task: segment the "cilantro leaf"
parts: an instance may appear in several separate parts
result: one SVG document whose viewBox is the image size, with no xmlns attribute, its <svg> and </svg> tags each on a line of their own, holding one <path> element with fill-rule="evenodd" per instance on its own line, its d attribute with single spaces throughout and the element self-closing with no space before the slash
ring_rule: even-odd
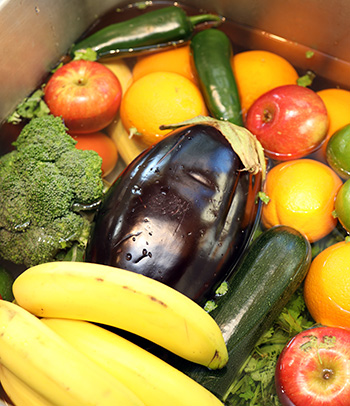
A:
<svg viewBox="0 0 350 406">
<path fill-rule="evenodd" d="M 306 87 L 312 85 L 314 79 L 316 75 L 313 72 L 309 71 L 304 75 L 302 76 L 297 79 L 297 84 L 300 86 Z"/>
<path fill-rule="evenodd" d="M 75 52 L 73 60 L 79 60 L 96 61 L 97 59 L 97 52 L 90 48 L 88 48 L 82 51 L 77 51 Z"/>
<path fill-rule="evenodd" d="M 9 123 L 16 124 L 20 123 L 24 119 L 30 119 L 38 117 L 42 117 L 49 114 L 51 112 L 43 99 L 44 93 L 43 89 L 38 89 L 30 96 L 26 98 L 17 106 L 15 111 L 8 117 L 7 122 Z"/>
</svg>

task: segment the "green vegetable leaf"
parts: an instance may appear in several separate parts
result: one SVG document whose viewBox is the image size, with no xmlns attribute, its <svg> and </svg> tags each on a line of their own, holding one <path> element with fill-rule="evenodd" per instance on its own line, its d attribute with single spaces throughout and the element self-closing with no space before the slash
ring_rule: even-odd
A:
<svg viewBox="0 0 350 406">
<path fill-rule="evenodd" d="M 90 48 L 87 48 L 81 51 L 77 51 L 74 53 L 74 57 L 73 60 L 77 60 L 96 61 L 97 59 L 97 52 Z"/>
<path fill-rule="evenodd" d="M 225 280 L 224 283 L 223 281 L 217 289 L 216 288 L 215 295 L 218 296 L 222 296 L 227 293 L 228 288 L 228 284 Z"/>
<path fill-rule="evenodd" d="M 310 50 L 309 50 L 305 52 L 305 55 L 307 59 L 309 59 L 313 57 L 314 55 L 314 51 Z"/>
<path fill-rule="evenodd" d="M 214 300 L 209 300 L 209 302 L 208 300 L 204 306 L 204 310 L 209 313 L 215 309 L 216 307 L 217 309 L 217 305 Z"/>
<path fill-rule="evenodd" d="M 26 98 L 19 104 L 14 112 L 8 117 L 7 122 L 14 124 L 18 124 L 24 119 L 30 119 L 38 117 L 42 117 L 49 114 L 51 112 L 43 99 L 44 93 L 43 89 L 38 89 L 30 96 Z"/>
<path fill-rule="evenodd" d="M 260 199 L 264 204 L 268 204 L 270 200 L 270 197 L 265 193 L 261 191 L 259 191 L 257 195 L 257 199 Z"/>
<path fill-rule="evenodd" d="M 302 76 L 297 79 L 297 84 L 304 87 L 311 86 L 315 77 L 315 75 L 313 72 L 309 71 L 304 75 Z"/>
</svg>

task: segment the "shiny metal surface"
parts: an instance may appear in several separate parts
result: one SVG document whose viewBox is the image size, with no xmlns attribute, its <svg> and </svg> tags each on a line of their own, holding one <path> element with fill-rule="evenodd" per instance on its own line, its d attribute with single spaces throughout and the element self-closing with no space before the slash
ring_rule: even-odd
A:
<svg viewBox="0 0 350 406">
<path fill-rule="evenodd" d="M 126 3 L 118 0 L 102 0 L 98 2 L 91 0 L 0 0 L 0 123 L 14 109 L 16 105 L 40 83 L 45 75 L 68 49 L 70 44 L 84 32 L 94 19 L 112 7 L 119 6 Z M 183 3 L 222 14 L 236 22 L 251 28 L 262 30 L 262 36 L 267 32 L 269 38 L 277 47 L 282 46 L 285 39 L 289 40 L 291 44 L 297 43 L 316 49 L 323 53 L 344 61 L 342 70 L 348 72 L 350 64 L 350 2 L 346 0 L 219 0 L 213 2 L 209 0 L 188 0 Z M 249 42 L 252 32 L 248 30 L 245 40 Z M 329 64 L 329 57 L 322 64 Z M 260 45 L 252 41 L 255 48 Z"/>
<path fill-rule="evenodd" d="M 2 0 L 0 6 L 0 121 L 10 113 L 16 105 L 40 83 L 45 75 L 66 51 L 75 38 L 80 36 L 96 17 L 110 8 L 116 2 L 113 0 L 97 2 L 90 0 L 61 0 L 57 1 L 47 0 Z"/>
</svg>

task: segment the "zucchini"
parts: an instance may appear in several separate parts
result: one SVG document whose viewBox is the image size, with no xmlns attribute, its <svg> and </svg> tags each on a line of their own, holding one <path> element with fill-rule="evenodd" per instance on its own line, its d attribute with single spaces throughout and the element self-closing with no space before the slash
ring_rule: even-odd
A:
<svg viewBox="0 0 350 406">
<path fill-rule="evenodd" d="M 270 328 L 293 294 L 302 282 L 309 268 L 311 261 L 311 245 L 302 234 L 290 227 L 280 225 L 263 232 L 252 242 L 228 283 L 228 291 L 217 300 L 217 307 L 210 313 L 221 328 L 229 353 L 229 362 L 223 369 L 215 371 L 189 363 L 177 360 L 174 365 L 224 401 L 235 378 L 261 336 Z"/>
</svg>

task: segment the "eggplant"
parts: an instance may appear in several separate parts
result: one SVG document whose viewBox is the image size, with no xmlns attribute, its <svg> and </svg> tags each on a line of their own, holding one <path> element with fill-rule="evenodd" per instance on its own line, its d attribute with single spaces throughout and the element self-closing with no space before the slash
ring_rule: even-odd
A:
<svg viewBox="0 0 350 406">
<path fill-rule="evenodd" d="M 218 126 L 207 120 L 202 123 L 182 126 L 174 130 L 165 138 L 139 155 L 122 173 L 109 188 L 94 220 L 94 226 L 87 248 L 85 261 L 109 265 L 139 273 L 165 283 L 199 303 L 204 303 L 223 279 L 229 275 L 251 239 L 260 211 L 256 198 L 262 184 L 263 172 L 248 170 Z"/>
</svg>

